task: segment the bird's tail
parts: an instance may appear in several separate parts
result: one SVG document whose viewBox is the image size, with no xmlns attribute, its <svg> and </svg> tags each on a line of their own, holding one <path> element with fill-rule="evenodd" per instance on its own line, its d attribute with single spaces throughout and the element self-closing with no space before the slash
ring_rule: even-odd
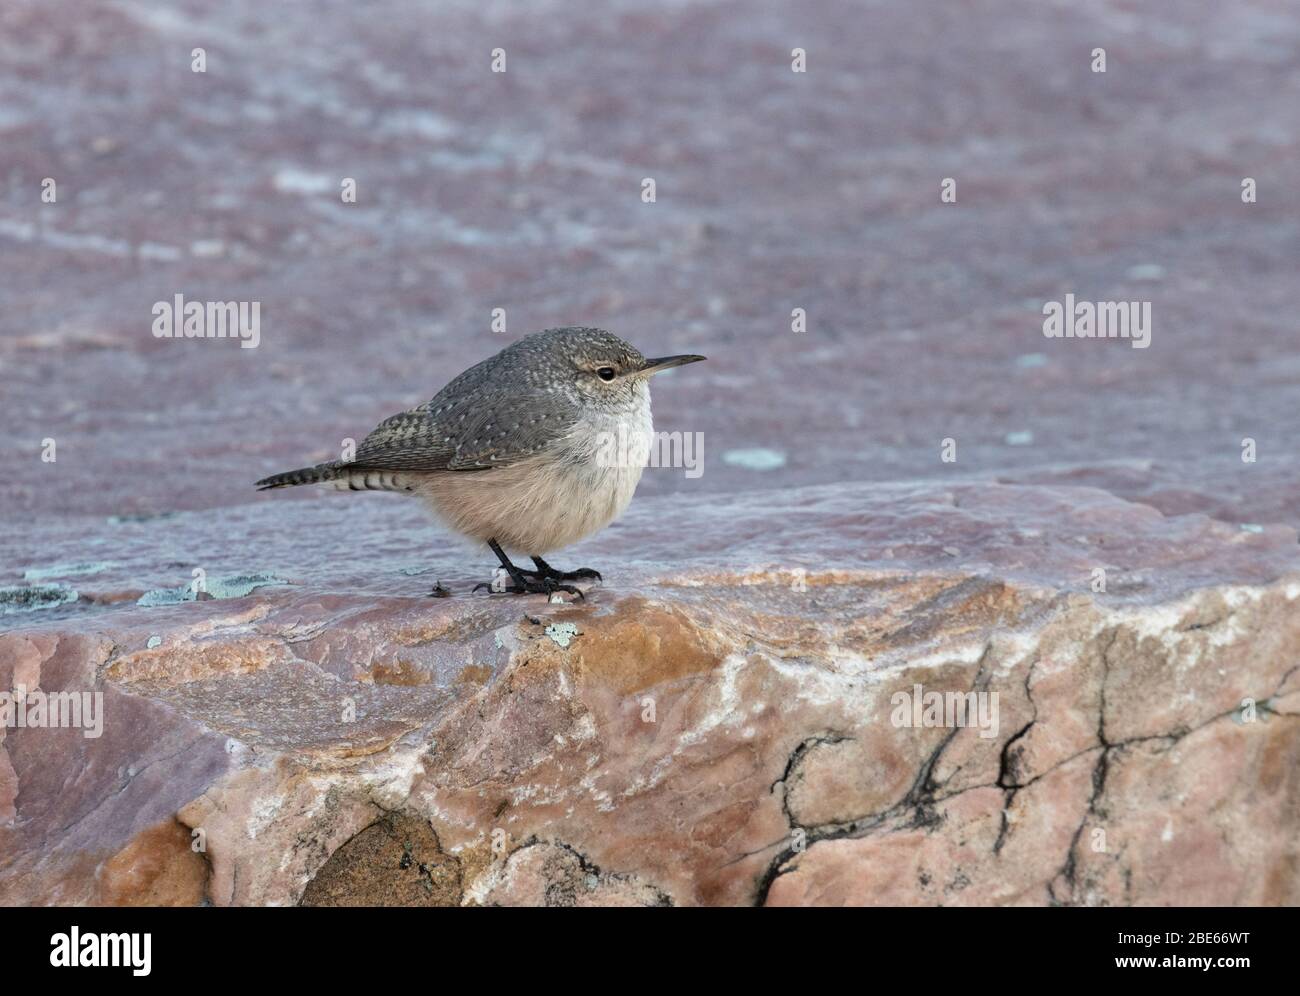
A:
<svg viewBox="0 0 1300 996">
<path fill-rule="evenodd" d="M 321 483 L 335 480 L 346 473 L 344 466 L 340 461 L 331 461 L 310 467 L 293 470 L 273 475 L 256 482 L 256 487 L 261 490 Z"/>
</svg>

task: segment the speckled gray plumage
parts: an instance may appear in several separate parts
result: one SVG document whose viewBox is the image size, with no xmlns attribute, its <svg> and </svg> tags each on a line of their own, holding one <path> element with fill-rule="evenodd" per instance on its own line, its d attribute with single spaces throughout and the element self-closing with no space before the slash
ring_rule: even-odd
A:
<svg viewBox="0 0 1300 996">
<path fill-rule="evenodd" d="M 597 328 L 564 327 L 528 335 L 460 374 L 425 404 L 383 420 L 359 445 L 353 460 L 332 462 L 268 477 L 257 484 L 265 488 L 317 483 L 360 471 L 474 471 L 507 466 L 543 451 L 569 433 L 586 412 L 614 415 L 634 411 L 641 402 L 631 381 L 600 392 L 584 391 L 575 376 L 576 365 L 612 364 L 621 370 L 634 369 L 644 362 L 643 354 L 617 336 Z"/>
<path fill-rule="evenodd" d="M 563 327 L 528 336 L 459 375 L 426 404 L 387 419 L 363 440 L 351 462 L 336 461 L 269 477 L 257 483 L 262 489 L 321 483 L 351 491 L 391 491 L 419 498 L 452 533 L 490 545 L 510 577 L 515 593 L 581 592 L 559 583 L 571 576 L 543 564 L 539 557 L 599 531 L 617 518 L 630 503 L 648 459 L 654 432 L 648 380 L 657 372 L 705 359 L 693 354 L 646 359 L 640 352 L 606 330 Z M 507 558 L 507 549 L 533 557 L 539 569 L 528 576 Z M 599 577 L 586 570 L 571 577 Z"/>
<path fill-rule="evenodd" d="M 619 398 L 584 395 L 574 382 L 574 360 L 633 366 L 645 361 L 635 348 L 608 332 L 599 329 L 570 327 L 548 330 L 525 337 L 457 376 L 427 403 L 385 420 L 359 444 L 354 462 L 357 467 L 398 470 L 471 470 L 506 465 L 545 449 L 551 443 L 567 434 L 587 406 L 600 406 L 603 411 L 617 412 Z M 627 405 L 633 401 L 629 389 Z"/>
</svg>

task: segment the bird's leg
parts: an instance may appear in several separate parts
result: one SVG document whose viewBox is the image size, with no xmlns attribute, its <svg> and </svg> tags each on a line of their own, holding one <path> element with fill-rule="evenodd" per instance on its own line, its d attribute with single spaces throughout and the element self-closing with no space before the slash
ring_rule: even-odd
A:
<svg viewBox="0 0 1300 996">
<path fill-rule="evenodd" d="M 514 583 L 503 590 L 507 593 L 520 594 L 530 594 L 534 593 L 549 594 L 558 591 L 574 594 L 581 598 L 586 598 L 579 589 L 571 585 L 558 583 L 557 578 L 543 575 L 539 572 L 527 571 L 519 568 L 513 564 L 495 539 L 489 539 L 489 545 Z M 491 589 L 490 585 L 481 583 L 476 585 L 474 591 L 484 587 Z"/>
<path fill-rule="evenodd" d="M 553 580 L 568 581 L 590 579 L 603 580 L 599 572 L 588 568 L 583 568 L 573 571 L 563 572 L 552 567 L 544 560 L 536 555 L 531 557 L 536 567 L 536 571 L 524 571 L 525 574 L 533 574 L 540 578 L 549 578 Z"/>
</svg>

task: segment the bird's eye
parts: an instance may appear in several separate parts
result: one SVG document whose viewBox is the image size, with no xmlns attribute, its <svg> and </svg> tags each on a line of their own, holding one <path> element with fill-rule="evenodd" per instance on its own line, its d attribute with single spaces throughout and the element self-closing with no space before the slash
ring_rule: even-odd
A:
<svg viewBox="0 0 1300 996">
<path fill-rule="evenodd" d="M 597 375 L 602 381 L 609 382 L 613 381 L 616 376 L 616 372 L 614 368 L 610 367 L 601 367 L 596 371 Z"/>
</svg>

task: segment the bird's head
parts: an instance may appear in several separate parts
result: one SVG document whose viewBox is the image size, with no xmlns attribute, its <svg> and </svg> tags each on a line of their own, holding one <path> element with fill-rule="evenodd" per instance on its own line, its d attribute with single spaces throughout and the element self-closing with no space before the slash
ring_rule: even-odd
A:
<svg viewBox="0 0 1300 996">
<path fill-rule="evenodd" d="M 701 355 L 687 354 L 653 358 L 647 358 L 633 346 L 609 332 L 593 328 L 568 328 L 552 330 L 539 335 L 555 337 L 549 344 L 555 356 L 562 357 L 559 365 L 577 393 L 588 405 L 616 412 L 642 404 L 648 395 L 646 384 L 651 376 L 664 370 L 706 359 Z"/>
</svg>

